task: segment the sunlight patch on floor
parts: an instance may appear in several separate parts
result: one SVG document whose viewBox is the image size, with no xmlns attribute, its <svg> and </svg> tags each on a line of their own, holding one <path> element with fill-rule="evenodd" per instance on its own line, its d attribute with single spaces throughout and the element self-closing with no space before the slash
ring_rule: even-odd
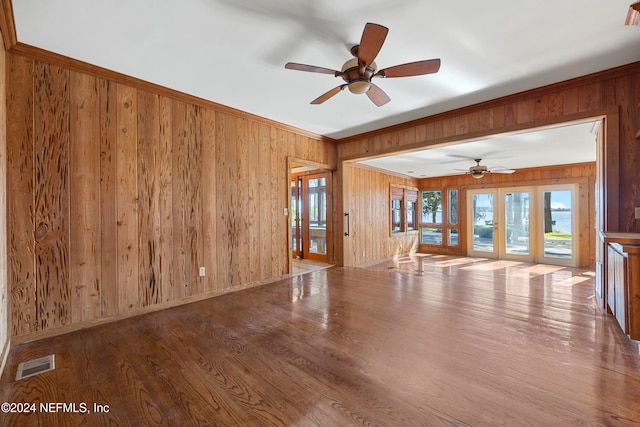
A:
<svg viewBox="0 0 640 427">
<path fill-rule="evenodd" d="M 520 269 L 515 269 L 509 273 L 511 275 L 515 277 L 519 277 L 528 278 L 540 276 L 557 272 L 566 269 L 562 266 L 559 266 L 538 264 L 532 266 Z"/>
<path fill-rule="evenodd" d="M 501 261 L 496 261 L 468 266 L 466 267 L 461 267 L 462 270 L 491 271 L 493 271 L 510 267 L 517 266 L 523 263 L 516 261 L 511 261 L 499 260 Z"/>
<path fill-rule="evenodd" d="M 556 283 L 558 284 L 556 285 L 565 286 L 573 286 L 582 283 L 586 281 L 592 280 L 593 279 L 589 277 L 579 276 L 573 276 L 569 278 Z"/>
</svg>

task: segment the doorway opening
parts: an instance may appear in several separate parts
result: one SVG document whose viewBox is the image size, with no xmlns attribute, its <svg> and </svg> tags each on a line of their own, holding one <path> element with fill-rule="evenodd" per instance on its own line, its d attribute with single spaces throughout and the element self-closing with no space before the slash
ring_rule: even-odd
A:
<svg viewBox="0 0 640 427">
<path fill-rule="evenodd" d="M 329 251 L 331 223 L 329 219 L 331 192 L 330 188 L 331 176 L 330 172 L 325 170 L 302 168 L 294 168 L 291 173 L 290 200 L 291 252 L 293 260 L 306 260 L 324 263 L 329 263 Z"/>
</svg>

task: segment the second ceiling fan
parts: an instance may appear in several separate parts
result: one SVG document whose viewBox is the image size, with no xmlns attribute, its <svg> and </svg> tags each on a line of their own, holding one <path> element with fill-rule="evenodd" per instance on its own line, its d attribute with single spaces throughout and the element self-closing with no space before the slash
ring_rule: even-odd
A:
<svg viewBox="0 0 640 427">
<path fill-rule="evenodd" d="M 342 78 L 346 83 L 338 86 L 323 94 L 311 102 L 311 104 L 320 104 L 328 100 L 346 87 L 353 93 L 358 94 L 366 93 L 370 100 L 377 106 L 381 106 L 390 101 L 389 96 L 380 88 L 370 81 L 374 78 L 379 77 L 391 78 L 424 75 L 438 72 L 440 65 L 440 59 L 423 60 L 394 66 L 384 69 L 378 70 L 374 60 L 378 54 L 384 42 L 388 32 L 388 28 L 374 23 L 367 23 L 362 34 L 360 44 L 351 48 L 351 54 L 355 57 L 345 62 L 340 71 L 309 65 L 290 62 L 284 66 L 288 69 L 334 75 Z"/>
<path fill-rule="evenodd" d="M 483 177 L 487 173 L 507 174 L 511 174 L 515 172 L 515 170 L 507 168 L 500 166 L 489 167 L 480 164 L 481 159 L 474 159 L 476 165 L 470 167 L 466 173 L 470 174 L 474 178 L 478 179 Z"/>
</svg>

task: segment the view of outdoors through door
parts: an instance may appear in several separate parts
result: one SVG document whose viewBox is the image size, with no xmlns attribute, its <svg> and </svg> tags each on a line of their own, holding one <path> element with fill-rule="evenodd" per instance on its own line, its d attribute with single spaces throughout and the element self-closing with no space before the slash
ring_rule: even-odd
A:
<svg viewBox="0 0 640 427">
<path fill-rule="evenodd" d="M 324 262 L 328 262 L 327 245 L 327 196 L 328 172 L 293 176 L 291 183 L 291 203 L 292 253 L 293 257 L 299 259 L 310 259 Z"/>
<path fill-rule="evenodd" d="M 471 201 L 472 211 L 471 218 L 473 218 L 472 251 L 477 252 L 481 252 L 493 254 L 495 246 L 494 237 L 494 192 L 480 193 L 471 194 L 472 203 Z"/>
<path fill-rule="evenodd" d="M 513 192 L 507 192 L 502 194 L 502 200 L 504 204 L 504 214 L 505 233 L 504 237 L 505 243 L 505 253 L 511 255 L 530 255 L 530 193 L 527 191 L 515 191 Z"/>
<path fill-rule="evenodd" d="M 575 221 L 573 197 L 574 190 L 571 185 L 560 188 L 537 187 L 537 192 L 529 188 L 500 189 L 469 191 L 470 218 L 472 218 L 469 253 L 476 256 L 486 256 L 498 258 L 513 259 L 570 265 L 575 262 L 573 225 Z"/>
<path fill-rule="evenodd" d="M 559 189 L 555 190 L 542 190 L 543 207 L 543 258 L 548 258 L 551 263 L 554 260 L 569 260 L 573 258 L 573 227 L 574 217 L 572 207 L 572 193 L 571 189 Z"/>
<path fill-rule="evenodd" d="M 301 200 L 302 190 L 301 192 L 302 180 L 299 178 L 293 177 L 291 181 L 291 206 L 290 211 L 292 238 L 292 257 L 296 259 L 301 259 L 303 255 L 302 248 L 302 243 L 301 214 L 302 210 L 301 205 Z"/>
</svg>

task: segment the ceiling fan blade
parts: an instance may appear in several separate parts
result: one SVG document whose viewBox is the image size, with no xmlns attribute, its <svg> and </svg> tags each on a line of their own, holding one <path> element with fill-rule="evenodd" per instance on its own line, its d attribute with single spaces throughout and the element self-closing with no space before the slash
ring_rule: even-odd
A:
<svg viewBox="0 0 640 427">
<path fill-rule="evenodd" d="M 358 58 L 360 63 L 363 63 L 368 66 L 372 63 L 379 52 L 384 42 L 388 32 L 388 28 L 385 27 L 378 24 L 367 23 L 363 32 L 358 50 Z"/>
<path fill-rule="evenodd" d="M 511 174 L 515 172 L 515 170 L 506 168 L 501 166 L 496 166 L 498 167 L 492 167 L 487 169 L 487 172 L 493 173 L 504 174 Z"/>
<path fill-rule="evenodd" d="M 379 107 L 389 102 L 391 100 L 386 93 L 382 89 L 375 85 L 371 83 L 370 89 L 366 93 L 369 98 L 375 105 Z"/>
<path fill-rule="evenodd" d="M 289 69 L 302 71 L 319 73 L 326 74 L 330 74 L 336 76 L 342 74 L 338 71 L 322 67 L 315 66 L 290 62 L 285 65 L 285 69 Z"/>
<path fill-rule="evenodd" d="M 388 78 L 399 77 L 405 77 L 429 74 L 438 72 L 441 61 L 440 59 L 431 59 L 404 64 L 391 67 L 379 71 L 375 74 Z"/>
<path fill-rule="evenodd" d="M 320 96 L 311 102 L 311 104 L 317 105 L 322 103 L 326 101 L 338 93 L 342 90 L 348 85 L 344 84 L 343 84 L 332 89 Z"/>
</svg>

